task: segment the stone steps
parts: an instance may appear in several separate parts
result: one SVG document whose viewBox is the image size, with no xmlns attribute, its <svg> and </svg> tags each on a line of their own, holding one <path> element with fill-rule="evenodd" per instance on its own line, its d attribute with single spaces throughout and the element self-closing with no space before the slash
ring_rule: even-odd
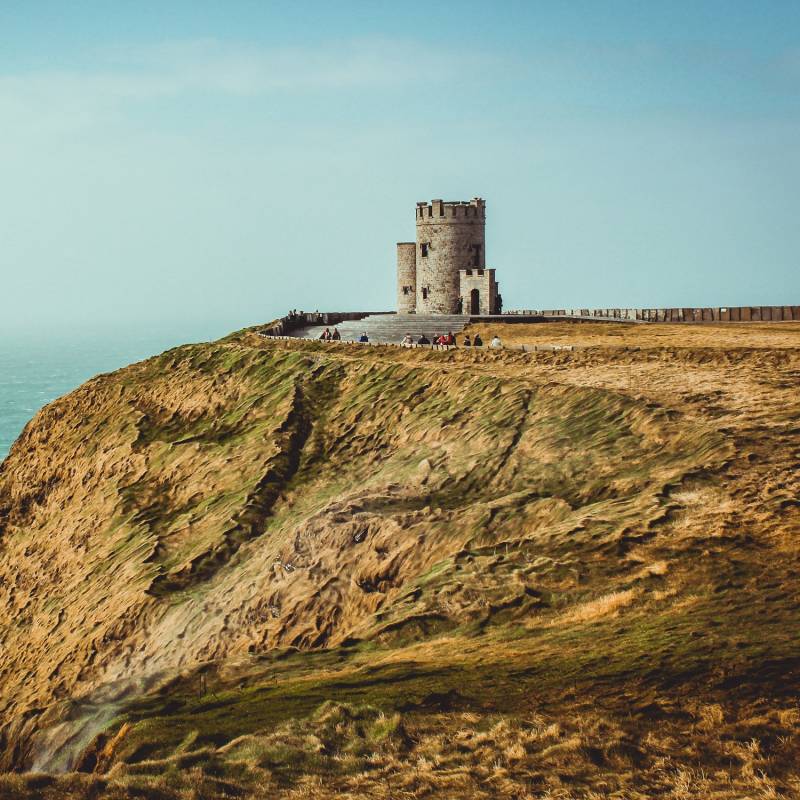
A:
<svg viewBox="0 0 800 800">
<path fill-rule="evenodd" d="M 327 326 L 332 331 L 335 326 L 345 341 L 357 341 L 363 332 L 367 333 L 371 343 L 399 343 L 406 333 L 410 333 L 416 342 L 423 332 L 431 341 L 436 336 L 451 332 L 455 335 L 459 334 L 469 322 L 469 315 L 423 315 L 373 314 L 359 320 L 341 322 L 338 326 L 315 325 L 294 331 L 292 335 L 299 338 L 318 339 Z"/>
</svg>

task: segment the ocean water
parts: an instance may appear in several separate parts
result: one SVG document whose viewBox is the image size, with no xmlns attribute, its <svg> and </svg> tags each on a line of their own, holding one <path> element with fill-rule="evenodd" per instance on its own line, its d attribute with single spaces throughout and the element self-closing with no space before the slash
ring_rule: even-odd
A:
<svg viewBox="0 0 800 800">
<path fill-rule="evenodd" d="M 11 445 L 26 424 L 42 406 L 74 389 L 94 375 L 111 371 L 184 343 L 216 339 L 238 327 L 234 324 L 227 327 L 218 325 L 188 326 L 183 329 L 129 331 L 125 330 L 109 331 L 94 334 L 80 333 L 53 334 L 29 336 L 18 335 L 0 337 L 0 462 L 5 458 Z"/>
</svg>

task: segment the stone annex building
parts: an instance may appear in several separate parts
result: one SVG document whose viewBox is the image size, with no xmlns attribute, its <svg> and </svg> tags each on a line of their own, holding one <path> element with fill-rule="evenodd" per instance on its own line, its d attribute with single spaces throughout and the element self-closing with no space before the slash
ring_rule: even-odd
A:
<svg viewBox="0 0 800 800">
<path fill-rule="evenodd" d="M 501 302 L 494 270 L 485 267 L 485 201 L 479 197 L 468 201 L 446 202 L 440 199 L 416 203 L 416 241 L 397 243 L 397 307 L 400 314 L 450 314 L 481 315 L 501 313 Z"/>
</svg>

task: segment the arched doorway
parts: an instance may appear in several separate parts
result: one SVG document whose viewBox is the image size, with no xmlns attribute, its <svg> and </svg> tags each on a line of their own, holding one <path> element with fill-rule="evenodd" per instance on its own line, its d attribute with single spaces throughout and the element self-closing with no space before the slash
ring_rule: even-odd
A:
<svg viewBox="0 0 800 800">
<path fill-rule="evenodd" d="M 480 314 L 480 294 L 479 289 L 476 288 L 471 290 L 470 297 L 470 312 L 472 315 L 476 315 Z"/>
</svg>

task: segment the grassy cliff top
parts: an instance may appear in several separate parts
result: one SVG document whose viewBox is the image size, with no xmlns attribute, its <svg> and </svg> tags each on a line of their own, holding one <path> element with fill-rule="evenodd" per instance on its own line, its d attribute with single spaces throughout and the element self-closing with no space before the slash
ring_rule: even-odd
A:
<svg viewBox="0 0 800 800">
<path fill-rule="evenodd" d="M 4 796 L 218 796 L 446 796 L 699 796 L 778 796 L 797 787 L 797 576 L 800 325 L 746 326 L 507 325 L 505 341 L 580 344 L 574 352 L 442 352 L 263 340 L 248 330 L 214 343 L 187 346 L 96 379 L 47 407 L 29 424 L 0 469 L 0 716 L 5 767 L 34 769 L 38 775 L 0 778 Z M 81 770 L 55 779 L 37 773 Z"/>
</svg>

